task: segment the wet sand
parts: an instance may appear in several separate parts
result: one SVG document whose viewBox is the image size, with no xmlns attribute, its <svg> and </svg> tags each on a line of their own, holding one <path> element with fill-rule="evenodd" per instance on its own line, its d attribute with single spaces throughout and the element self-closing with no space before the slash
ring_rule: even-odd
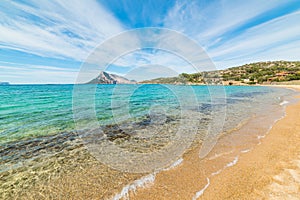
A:
<svg viewBox="0 0 300 200">
<path fill-rule="evenodd" d="M 242 139 L 239 134 L 228 135 L 221 138 L 213 151 L 204 159 L 200 160 L 198 156 L 199 148 L 195 148 L 184 156 L 182 164 L 173 169 L 159 173 L 156 177 L 154 183 L 143 189 L 139 189 L 136 194 L 130 192 L 130 199 L 188 199 L 300 199 L 300 105 L 300 101 L 297 104 L 289 105 L 286 110 L 286 116 L 275 124 L 266 136 L 262 136 L 259 142 L 251 141 L 251 137 L 245 136 L 245 140 L 249 140 L 246 146 L 233 142 L 233 141 Z M 281 87 L 287 87 L 300 90 L 300 86 L 278 86 Z M 242 133 L 250 130 L 245 127 L 236 132 Z M 256 129 L 255 128 L 252 121 L 252 129 Z"/>
<path fill-rule="evenodd" d="M 127 196 L 128 189 L 132 189 L 129 193 L 130 199 L 145 199 L 149 200 L 164 199 L 266 199 L 298 199 L 300 162 L 299 156 L 300 152 L 298 147 L 300 143 L 299 116 L 300 104 L 288 106 L 287 117 L 277 123 L 268 135 L 264 135 L 268 130 L 273 119 L 268 116 L 278 116 L 276 111 L 268 113 L 260 118 L 255 117 L 248 121 L 244 122 L 229 134 L 223 134 L 219 139 L 218 143 L 206 158 L 199 160 L 199 153 L 202 143 L 196 143 L 183 157 L 183 161 L 178 162 L 172 169 L 161 171 L 149 177 L 145 174 L 128 174 L 110 169 L 99 162 L 80 147 L 68 152 L 60 152 L 66 155 L 45 159 L 52 165 L 41 165 L 42 170 L 38 170 L 33 166 L 32 170 L 23 171 L 31 174 L 25 177 L 32 177 L 22 182 L 23 177 L 22 172 L 15 181 L 18 187 L 13 189 L 17 195 L 13 198 L 26 199 L 119 199 Z M 56 176 L 51 176 L 50 166 L 54 166 Z M 39 179 L 33 185 L 30 180 L 36 177 Z M 71 171 L 65 171 L 65 166 L 76 169 Z M 3 179 L 8 189 L 12 187 Z M 148 177 L 142 181 L 140 177 Z M 123 186 L 132 183 L 136 185 Z M 40 175 L 36 172 L 44 172 Z"/>
<path fill-rule="evenodd" d="M 270 87 L 276 87 L 287 88 L 296 90 L 300 90 L 300 85 L 270 85 Z"/>
<path fill-rule="evenodd" d="M 300 199 L 300 162 L 299 156 L 300 154 L 300 111 L 300 102 L 296 105 L 292 105 L 287 108 L 287 116 L 274 125 L 269 135 L 266 136 L 262 141 L 261 145 L 257 146 L 250 152 L 241 156 L 238 163 L 233 167 L 228 169 L 211 181 L 211 186 L 207 189 L 201 199 Z"/>
</svg>

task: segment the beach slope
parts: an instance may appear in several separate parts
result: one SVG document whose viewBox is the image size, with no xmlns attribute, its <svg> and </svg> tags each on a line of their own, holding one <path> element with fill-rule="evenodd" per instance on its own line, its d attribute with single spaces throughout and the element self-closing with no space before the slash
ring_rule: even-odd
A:
<svg viewBox="0 0 300 200">
<path fill-rule="evenodd" d="M 254 145 L 252 149 L 239 155 L 238 160 L 234 159 L 225 166 L 223 171 L 214 173 L 207 178 L 207 173 L 213 171 L 214 165 L 209 164 L 210 159 L 206 159 L 207 161 L 199 160 L 198 155 L 199 149 L 197 148 L 188 153 L 184 157 L 184 162 L 175 168 L 158 174 L 154 183 L 143 189 L 139 189 L 136 194 L 130 194 L 131 199 L 300 199 L 300 106 L 300 102 L 290 105 L 286 109 L 286 116 L 275 124 L 267 135 L 261 139 L 259 145 Z M 291 88 L 299 90 L 299 86 L 288 86 Z"/>
</svg>

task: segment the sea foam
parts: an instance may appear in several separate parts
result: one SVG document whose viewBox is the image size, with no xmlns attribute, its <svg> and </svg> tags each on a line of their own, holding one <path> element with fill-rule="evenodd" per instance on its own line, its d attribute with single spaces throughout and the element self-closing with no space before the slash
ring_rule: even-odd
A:
<svg viewBox="0 0 300 200">
<path fill-rule="evenodd" d="M 154 173 L 143 177 L 140 179 L 136 180 L 131 184 L 125 186 L 120 193 L 116 194 L 112 199 L 113 200 L 118 200 L 122 199 L 129 200 L 129 193 L 132 192 L 136 193 L 137 188 L 143 188 L 150 184 L 154 182 L 156 177 L 156 173 Z"/>
<path fill-rule="evenodd" d="M 283 101 L 278 105 L 282 106 L 285 105 L 289 103 L 289 102 L 285 100 Z"/>
<path fill-rule="evenodd" d="M 205 190 L 209 187 L 210 183 L 210 179 L 208 177 L 207 179 L 207 184 L 199 191 L 198 191 L 192 199 L 192 200 L 196 200 L 201 196 L 204 194 Z"/>
<path fill-rule="evenodd" d="M 122 199 L 129 200 L 129 193 L 131 192 L 135 193 L 138 188 L 144 188 L 148 186 L 153 183 L 154 183 L 156 176 L 156 174 L 160 172 L 161 171 L 167 171 L 174 168 L 179 165 L 183 162 L 183 158 L 180 158 L 167 168 L 161 170 L 148 175 L 136 180 L 132 183 L 123 187 L 122 191 L 114 196 L 112 199 L 113 200 L 118 200 Z"/>
<path fill-rule="evenodd" d="M 238 156 L 236 156 L 234 160 L 231 162 L 227 164 L 225 168 L 230 167 L 231 167 L 237 164 L 238 160 Z"/>
<path fill-rule="evenodd" d="M 176 167 L 177 166 L 178 166 L 183 162 L 183 158 L 181 158 L 179 159 L 173 163 L 170 167 L 163 169 L 163 171 L 167 171 Z"/>
<path fill-rule="evenodd" d="M 236 156 L 233 161 L 232 161 L 228 163 L 221 169 L 215 172 L 211 173 L 211 176 L 214 176 L 219 174 L 225 169 L 229 167 L 231 167 L 235 165 L 238 161 L 238 156 Z"/>
</svg>

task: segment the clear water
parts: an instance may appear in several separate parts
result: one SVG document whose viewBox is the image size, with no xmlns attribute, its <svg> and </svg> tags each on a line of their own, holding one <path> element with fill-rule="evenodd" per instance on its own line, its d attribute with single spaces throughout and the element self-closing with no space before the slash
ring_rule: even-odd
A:
<svg viewBox="0 0 300 200">
<path fill-rule="evenodd" d="M 72 108 L 72 101 L 73 85 L 18 85 L 16 86 L 0 86 L 0 143 L 2 143 L 44 135 L 48 135 L 68 131 L 75 129 Z M 117 106 L 122 105 L 121 101 L 128 101 L 128 94 L 130 95 L 129 100 L 129 111 L 131 117 L 135 117 L 145 115 L 149 113 L 149 109 L 154 105 L 166 108 L 166 113 L 170 109 L 180 109 L 180 103 L 176 95 L 172 90 L 175 88 L 184 92 L 186 86 L 177 86 L 145 85 L 141 86 L 133 85 L 126 85 L 118 86 L 118 92 L 114 91 L 116 85 L 98 85 L 95 96 L 95 106 L 96 114 L 100 124 L 106 124 L 113 123 L 116 113 L 122 116 L 124 108 Z M 231 86 L 225 88 L 227 96 L 226 101 L 229 105 L 241 103 L 245 104 L 249 104 L 252 108 L 245 112 L 246 114 L 263 104 L 278 103 L 280 96 L 289 95 L 291 91 L 282 89 L 262 87 L 247 87 Z M 207 86 L 192 86 L 197 98 L 199 109 L 206 109 L 210 106 L 211 98 Z M 257 106 L 250 105 L 256 102 Z"/>
<path fill-rule="evenodd" d="M 229 131 L 244 121 L 256 115 L 260 115 L 280 106 L 281 102 L 293 95 L 294 91 L 278 88 L 246 86 L 191 86 L 157 85 L 98 85 L 95 92 L 90 97 L 81 95 L 79 99 L 81 103 L 73 110 L 73 93 L 74 85 L 13 85 L 9 86 L 0 86 L 0 149 L 1 161 L 0 176 L 2 177 L 1 190 L 8 197 L 15 192 L 19 194 L 26 189 L 34 186 L 47 170 L 45 177 L 49 177 L 50 172 L 60 177 L 60 173 L 75 170 L 80 164 L 83 168 L 90 163 L 96 163 L 82 147 L 82 143 L 76 139 L 86 130 L 79 130 L 74 121 L 74 110 L 79 114 L 81 122 L 88 127 L 91 117 L 84 114 L 90 109 L 94 109 L 97 121 L 112 141 L 115 141 L 115 124 L 121 125 L 128 133 L 139 131 L 144 134 L 150 134 L 144 129 L 149 126 L 152 132 L 156 128 L 162 131 L 172 130 L 172 126 L 176 126 L 176 121 L 182 111 L 186 111 L 193 117 L 199 114 L 199 121 L 200 139 L 205 138 L 205 132 L 212 118 L 220 115 L 220 121 L 225 117 L 222 132 Z M 109 187 L 115 186 L 112 180 L 127 183 L 116 178 L 123 176 L 115 172 L 111 172 L 104 167 L 103 177 L 112 177 L 105 180 L 109 183 L 103 184 Z M 127 135 L 121 135 L 117 132 L 119 143 L 127 139 Z M 79 85 L 83 91 L 91 89 L 89 85 Z M 220 112 L 224 107 L 226 112 L 224 116 Z M 88 99 L 94 99 L 95 107 Z M 134 145 L 130 143 L 124 143 L 124 146 Z M 62 163 L 57 164 L 57 160 L 63 160 Z M 223 88 L 225 92 L 225 99 L 222 93 Z M 138 148 L 145 150 L 146 146 Z M 189 97 L 195 95 L 195 99 Z M 157 143 L 155 147 L 162 145 Z M 116 175 L 114 179 L 111 174 Z M 170 123 L 160 123 L 170 121 Z M 18 177 L 23 177 L 19 181 Z"/>
</svg>

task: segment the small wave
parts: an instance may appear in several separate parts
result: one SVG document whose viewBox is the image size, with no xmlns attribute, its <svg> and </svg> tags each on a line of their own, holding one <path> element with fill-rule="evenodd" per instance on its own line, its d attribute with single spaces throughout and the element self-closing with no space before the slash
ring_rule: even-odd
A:
<svg viewBox="0 0 300 200">
<path fill-rule="evenodd" d="M 219 174 L 224 170 L 221 169 L 215 172 L 211 173 L 211 176 L 214 176 Z"/>
<path fill-rule="evenodd" d="M 113 200 L 118 200 L 122 199 L 129 200 L 129 194 L 130 192 L 134 192 L 135 193 L 138 188 L 144 188 L 148 186 L 149 184 L 154 183 L 156 176 L 156 174 L 160 172 L 160 171 L 158 171 L 143 177 L 140 179 L 136 180 L 131 184 L 125 186 L 120 193 L 116 194 L 112 199 Z M 179 165 L 183 162 L 183 158 L 181 158 L 176 161 L 169 167 L 162 170 L 161 171 L 167 171 L 174 168 Z"/>
<path fill-rule="evenodd" d="M 136 180 L 131 184 L 124 187 L 121 192 L 115 195 L 112 199 L 113 200 L 118 200 L 122 199 L 129 200 L 129 193 L 132 192 L 136 193 L 137 188 L 143 188 L 150 184 L 154 182 L 156 177 L 156 173 L 154 173 L 143 177 L 140 179 Z"/>
<path fill-rule="evenodd" d="M 288 104 L 289 104 L 289 102 L 285 100 L 283 101 L 278 105 L 282 106 Z"/>
<path fill-rule="evenodd" d="M 219 153 L 221 154 L 215 154 L 215 155 L 210 157 L 210 158 L 207 159 L 209 160 L 213 160 L 217 158 L 225 155 L 228 155 L 234 152 L 232 151 L 228 151 L 230 152 Z"/>
<path fill-rule="evenodd" d="M 228 163 L 221 169 L 215 172 L 211 173 L 211 176 L 214 176 L 219 174 L 225 169 L 229 167 L 231 167 L 235 165 L 238 161 L 238 156 L 236 156 L 233 161 L 232 161 Z M 249 150 L 251 149 L 247 150 L 247 151 L 251 151 Z"/>
<path fill-rule="evenodd" d="M 269 134 L 275 124 L 286 116 L 286 111 L 284 111 L 284 114 L 279 118 L 274 120 L 273 122 L 269 127 L 265 135 L 257 136 L 257 138 L 259 141 L 260 142 L 256 145 L 260 145 L 261 143 L 260 139 L 267 137 L 265 136 Z M 283 100 L 282 104 L 284 102 Z"/>
<path fill-rule="evenodd" d="M 176 161 L 169 167 L 165 169 L 163 169 L 163 171 L 167 171 L 174 168 L 179 165 L 183 162 L 183 158 L 181 158 Z"/>
<path fill-rule="evenodd" d="M 208 177 L 207 180 L 207 184 L 203 187 L 205 188 L 203 188 L 195 194 L 195 195 L 192 199 L 192 200 L 196 200 L 201 196 L 202 196 L 206 189 L 209 187 L 210 183 L 210 179 Z"/>
<path fill-rule="evenodd" d="M 234 166 L 234 164 L 235 166 L 238 161 L 238 156 L 236 156 L 234 160 L 231 162 L 227 164 L 225 168 Z"/>
<path fill-rule="evenodd" d="M 241 153 L 247 153 L 251 151 L 253 149 L 244 149 L 246 150 L 241 150 Z"/>
<path fill-rule="evenodd" d="M 257 139 L 260 139 L 265 138 L 266 135 L 261 135 L 257 136 Z"/>
<path fill-rule="evenodd" d="M 211 176 L 214 176 L 219 174 L 224 170 L 227 168 L 231 167 L 237 164 L 238 160 L 238 158 L 240 157 L 236 156 L 233 161 L 232 161 L 228 163 L 221 169 L 215 172 L 211 173 Z M 198 199 L 202 194 L 203 196 L 204 191 L 209 187 L 210 183 L 209 177 L 208 179 L 207 177 L 207 182 L 208 182 L 204 187 L 204 188 L 197 192 L 193 198 L 193 200 L 194 200 Z M 245 151 L 250 151 L 250 149 L 249 149 Z"/>
</svg>

